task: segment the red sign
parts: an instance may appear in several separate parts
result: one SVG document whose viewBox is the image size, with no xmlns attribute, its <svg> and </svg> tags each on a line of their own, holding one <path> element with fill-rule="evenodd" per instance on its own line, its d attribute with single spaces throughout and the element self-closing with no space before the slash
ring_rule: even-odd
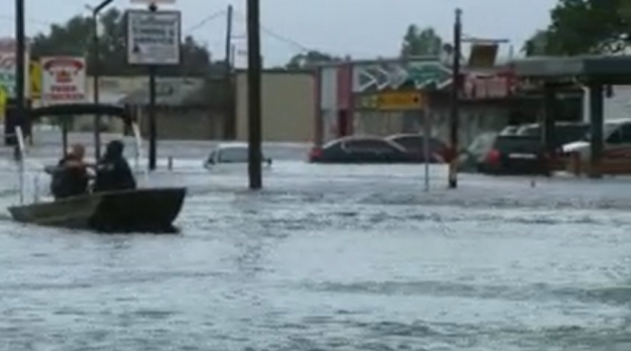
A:
<svg viewBox="0 0 631 351">
<path fill-rule="evenodd" d="M 42 99 L 49 103 L 55 103 L 78 102 L 86 100 L 86 77 L 85 79 L 86 66 L 85 59 L 81 57 L 64 57 L 48 57 L 42 58 L 42 68 L 43 72 L 42 83 Z"/>
</svg>

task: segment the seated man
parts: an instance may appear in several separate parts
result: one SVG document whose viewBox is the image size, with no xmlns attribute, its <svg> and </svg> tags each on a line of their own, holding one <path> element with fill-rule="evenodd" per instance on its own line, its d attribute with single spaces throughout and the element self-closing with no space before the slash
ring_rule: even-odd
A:
<svg viewBox="0 0 631 351">
<path fill-rule="evenodd" d="M 89 176 L 87 170 L 87 166 L 84 162 L 85 148 L 82 144 L 73 144 L 70 151 L 64 158 L 62 158 L 59 162 L 56 168 L 48 171 L 52 174 L 51 192 L 56 199 L 61 199 L 73 196 L 81 195 L 87 193 L 89 182 Z"/>
<path fill-rule="evenodd" d="M 121 141 L 115 140 L 110 142 L 107 146 L 105 154 L 99 161 L 96 167 L 96 179 L 93 188 L 93 192 L 101 192 L 136 189 L 136 182 L 130 166 L 123 155 L 124 149 L 124 145 Z"/>
</svg>

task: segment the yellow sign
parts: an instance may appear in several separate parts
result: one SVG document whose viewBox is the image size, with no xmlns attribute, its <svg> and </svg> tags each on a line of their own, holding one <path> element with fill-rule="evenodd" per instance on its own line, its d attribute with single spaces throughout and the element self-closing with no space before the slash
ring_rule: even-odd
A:
<svg viewBox="0 0 631 351">
<path fill-rule="evenodd" d="M 421 109 L 423 102 L 422 95 L 418 92 L 382 92 L 377 97 L 377 108 L 384 110 L 408 110 Z"/>
<path fill-rule="evenodd" d="M 0 120 L 4 119 L 3 118 L 6 113 L 7 99 L 8 98 L 7 96 L 6 89 L 5 91 L 4 87 L 0 86 Z"/>
<path fill-rule="evenodd" d="M 42 90 L 42 68 L 41 63 L 37 60 L 31 60 L 29 63 L 29 96 L 33 99 L 40 99 Z"/>
</svg>

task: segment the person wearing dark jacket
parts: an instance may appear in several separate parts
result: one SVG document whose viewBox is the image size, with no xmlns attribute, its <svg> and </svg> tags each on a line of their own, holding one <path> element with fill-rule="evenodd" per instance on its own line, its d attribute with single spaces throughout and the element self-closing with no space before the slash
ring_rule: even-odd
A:
<svg viewBox="0 0 631 351">
<path fill-rule="evenodd" d="M 74 144 L 71 148 L 70 152 L 59 161 L 57 166 L 47 171 L 52 175 L 51 188 L 51 192 L 55 199 L 61 199 L 84 194 L 88 192 L 89 179 L 89 175 L 87 171 L 87 166 L 84 162 L 85 148 L 82 144 Z"/>
<path fill-rule="evenodd" d="M 124 145 L 121 141 L 115 140 L 110 142 L 107 146 L 105 154 L 99 161 L 96 167 L 96 177 L 93 188 L 93 192 L 101 192 L 125 190 L 136 189 L 136 182 L 130 166 L 129 165 L 123 154 L 124 150 Z"/>
</svg>

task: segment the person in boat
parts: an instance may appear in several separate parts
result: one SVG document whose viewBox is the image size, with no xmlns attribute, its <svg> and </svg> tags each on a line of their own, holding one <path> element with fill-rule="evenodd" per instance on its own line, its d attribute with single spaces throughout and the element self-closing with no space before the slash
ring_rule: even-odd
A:
<svg viewBox="0 0 631 351">
<path fill-rule="evenodd" d="M 89 179 L 90 179 L 87 169 L 88 165 L 84 162 L 85 152 L 85 147 L 81 144 L 73 144 L 67 154 L 58 163 L 57 167 L 47 170 L 52 175 L 51 188 L 51 192 L 56 199 L 61 199 L 84 194 L 88 192 Z"/>
<path fill-rule="evenodd" d="M 115 140 L 108 143 L 105 153 L 96 166 L 96 178 L 93 187 L 93 192 L 101 192 L 127 190 L 136 189 L 136 181 L 130 166 L 124 156 L 124 143 L 118 140 Z"/>
</svg>

